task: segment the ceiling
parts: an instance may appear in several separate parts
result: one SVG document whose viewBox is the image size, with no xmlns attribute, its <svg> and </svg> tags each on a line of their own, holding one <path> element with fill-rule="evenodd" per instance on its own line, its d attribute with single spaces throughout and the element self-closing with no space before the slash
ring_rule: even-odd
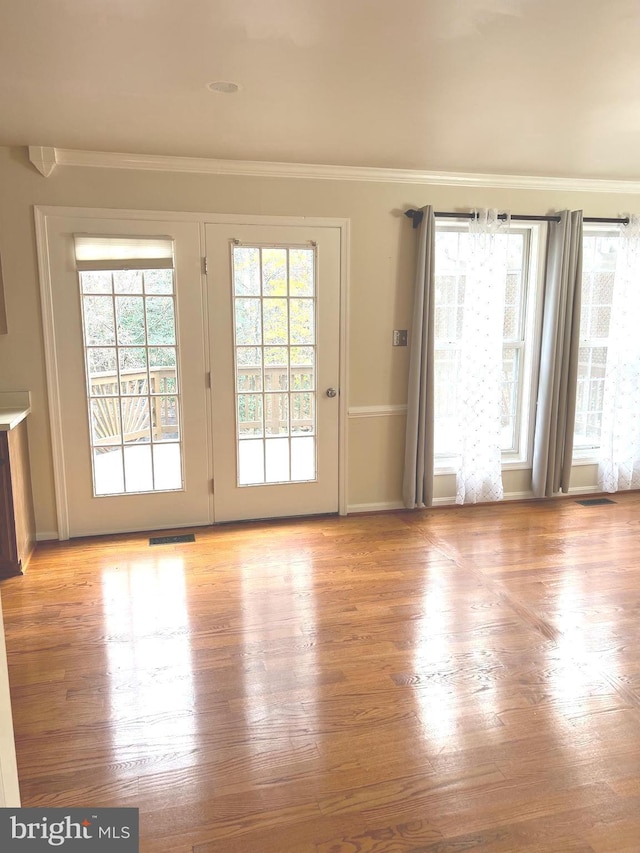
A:
<svg viewBox="0 0 640 853">
<path fill-rule="evenodd" d="M 640 0 L 19 0 L 0 0 L 0 143 L 136 153 L 486 173 L 640 179 Z M 206 84 L 219 80 L 239 82 L 241 91 L 233 95 L 212 93 Z"/>
</svg>

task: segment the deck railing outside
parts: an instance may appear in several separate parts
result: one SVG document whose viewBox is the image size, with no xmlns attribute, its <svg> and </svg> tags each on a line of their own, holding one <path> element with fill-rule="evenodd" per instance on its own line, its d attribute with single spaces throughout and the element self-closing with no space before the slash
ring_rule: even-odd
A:
<svg viewBox="0 0 640 853">
<path fill-rule="evenodd" d="M 91 406 L 95 446 L 120 444 L 121 438 L 124 444 L 148 441 L 151 434 L 155 442 L 179 439 L 176 387 L 176 367 L 161 366 L 144 369 L 126 369 L 119 372 L 107 371 L 93 374 L 90 378 Z M 261 366 L 250 365 L 237 367 L 238 382 L 243 394 L 260 394 L 261 380 L 267 393 L 279 399 L 271 406 L 268 419 L 265 411 L 265 428 L 268 434 L 285 434 L 288 429 L 287 407 L 283 400 L 291 399 L 291 431 L 312 433 L 314 427 L 313 404 L 314 389 L 303 386 L 313 384 L 313 365 L 292 365 L 290 370 L 291 386 L 288 392 L 288 368 L 281 366 L 265 366 L 263 379 Z M 262 427 L 262 420 L 243 421 L 243 427 L 260 431 Z M 289 397 L 289 391 L 296 396 Z"/>
</svg>

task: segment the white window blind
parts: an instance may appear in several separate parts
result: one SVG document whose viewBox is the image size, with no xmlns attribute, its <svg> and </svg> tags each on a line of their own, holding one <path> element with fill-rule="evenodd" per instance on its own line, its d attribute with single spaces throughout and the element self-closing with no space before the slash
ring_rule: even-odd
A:
<svg viewBox="0 0 640 853">
<path fill-rule="evenodd" d="M 173 239 L 166 237 L 113 237 L 78 234 L 74 236 L 76 266 L 78 271 L 158 269 L 173 269 L 174 265 Z"/>
</svg>

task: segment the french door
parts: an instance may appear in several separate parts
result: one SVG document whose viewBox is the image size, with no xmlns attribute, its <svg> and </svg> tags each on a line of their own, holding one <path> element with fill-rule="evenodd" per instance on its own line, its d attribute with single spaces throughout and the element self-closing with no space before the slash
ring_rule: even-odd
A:
<svg viewBox="0 0 640 853">
<path fill-rule="evenodd" d="M 214 501 L 216 521 L 338 512 L 340 297 L 340 229 L 327 227 L 208 224 L 206 230 L 211 336 L 212 413 L 214 460 Z"/>
<path fill-rule="evenodd" d="M 120 212 L 44 209 L 36 213 L 60 538 L 204 524 L 214 522 L 338 511 L 340 296 L 341 227 L 337 226 L 214 224 L 186 215 L 176 221 L 153 214 L 130 219 Z"/>
<path fill-rule="evenodd" d="M 47 214 L 39 223 L 39 253 L 46 254 L 48 275 L 42 280 L 45 329 L 60 538 L 207 523 L 210 519 L 208 470 L 211 458 L 207 429 L 207 402 L 203 379 L 205 368 L 200 230 L 197 223 Z"/>
</svg>

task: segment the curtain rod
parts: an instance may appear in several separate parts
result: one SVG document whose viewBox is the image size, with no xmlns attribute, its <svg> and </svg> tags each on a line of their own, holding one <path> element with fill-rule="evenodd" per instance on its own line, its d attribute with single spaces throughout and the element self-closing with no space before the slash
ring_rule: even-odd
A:
<svg viewBox="0 0 640 853">
<path fill-rule="evenodd" d="M 521 215 L 515 214 L 510 216 L 510 219 L 514 221 L 547 221 L 560 222 L 560 215 Z M 619 218 L 584 217 L 582 221 L 586 223 L 621 224 L 629 224 L 629 217 Z M 434 212 L 434 217 L 445 218 L 456 218 L 473 219 L 476 215 L 472 212 Z M 403 214 L 412 220 L 414 229 L 418 228 L 423 218 L 423 210 L 409 209 Z M 503 213 L 496 218 L 503 220 L 507 219 L 507 214 Z"/>
</svg>

